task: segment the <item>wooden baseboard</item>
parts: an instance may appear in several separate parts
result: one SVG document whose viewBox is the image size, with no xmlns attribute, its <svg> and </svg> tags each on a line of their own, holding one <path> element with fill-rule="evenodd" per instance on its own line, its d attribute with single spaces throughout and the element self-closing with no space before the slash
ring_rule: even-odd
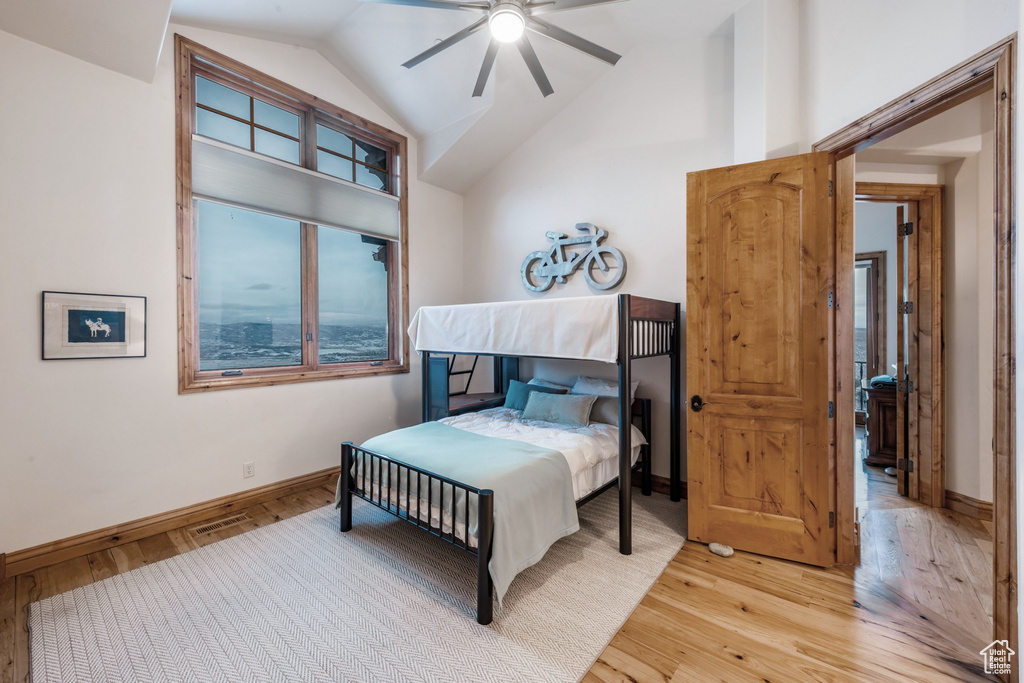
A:
<svg viewBox="0 0 1024 683">
<path fill-rule="evenodd" d="M 945 507 L 949 509 L 982 521 L 993 521 L 993 503 L 979 500 L 950 490 L 945 490 Z"/>
<path fill-rule="evenodd" d="M 671 495 L 671 487 L 669 478 L 656 475 L 652 475 L 652 491 L 666 495 Z M 641 473 L 634 471 L 632 481 L 633 487 L 641 487 Z M 687 481 L 681 482 L 681 495 L 683 499 L 687 499 Z"/>
<path fill-rule="evenodd" d="M 267 501 L 336 481 L 340 471 L 340 465 L 323 470 L 144 518 L 67 538 L 0 556 L 0 580 L 6 575 L 15 576 L 64 561 L 214 518 Z"/>
</svg>

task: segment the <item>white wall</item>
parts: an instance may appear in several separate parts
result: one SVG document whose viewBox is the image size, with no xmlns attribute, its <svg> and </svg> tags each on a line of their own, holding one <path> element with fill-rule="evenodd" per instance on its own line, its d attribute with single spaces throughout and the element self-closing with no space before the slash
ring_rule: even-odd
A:
<svg viewBox="0 0 1024 683">
<path fill-rule="evenodd" d="M 897 290 L 897 268 L 895 228 L 896 222 L 896 204 L 868 202 L 855 202 L 855 253 L 878 252 L 886 252 L 886 290 L 884 294 L 886 305 L 886 336 L 884 354 L 884 365 L 878 369 L 881 374 L 895 375 L 891 365 L 896 362 L 897 354 L 896 342 L 897 334 L 896 316 Z"/>
<path fill-rule="evenodd" d="M 801 29 L 806 128 L 803 148 L 808 151 L 813 143 L 838 130 L 1016 32 L 1020 25 L 1019 0 L 859 0 L 855 2 L 836 2 L 832 0 L 803 0 Z"/>
<path fill-rule="evenodd" d="M 992 132 L 990 128 L 982 137 L 982 149 L 980 153 L 946 167 L 947 180 L 945 245 L 946 273 L 945 314 L 946 386 L 946 437 L 947 459 L 946 488 L 984 501 L 992 501 L 993 483 L 993 323 L 994 283 L 992 263 L 994 250 L 992 220 L 993 213 Z M 991 117 L 992 107 L 986 106 L 986 114 Z"/>
<path fill-rule="evenodd" d="M 802 130 L 802 110 L 800 94 L 800 0 L 750 0 L 733 14 L 734 50 L 734 163 L 743 163 L 796 154 Z"/>
<path fill-rule="evenodd" d="M 520 278 L 521 261 L 531 251 L 546 248 L 545 230 L 572 231 L 576 222 L 589 221 L 609 231 L 608 243 L 621 249 L 627 259 L 628 271 L 620 291 L 681 302 L 685 300 L 686 255 L 685 238 L 685 187 L 687 171 L 725 165 L 732 161 L 731 42 L 721 39 L 653 43 L 632 50 L 611 70 L 477 184 L 465 197 L 465 262 L 467 296 L 475 301 L 529 299 Z M 654 472 L 661 476 L 668 476 L 668 415 L 667 361 L 656 359 L 634 364 L 642 383 L 640 393 L 655 399 Z M 579 272 L 564 285 L 555 285 L 544 297 L 591 295 Z M 610 372 L 600 365 L 561 369 L 565 375 Z"/>
<path fill-rule="evenodd" d="M 189 28 L 170 28 L 154 84 L 144 84 L 0 31 L 0 246 L 6 264 L 0 271 L 0 307 L 7 333 L 0 335 L 0 552 L 10 552 L 330 467 L 338 462 L 340 441 L 361 439 L 418 420 L 419 379 L 415 364 L 411 374 L 177 395 L 173 30 L 399 132 L 401 128 L 314 51 Z M 40 291 L 54 290 L 139 295 L 148 297 L 147 357 L 143 359 L 40 361 Z M 462 275 L 458 268 L 438 268 L 439 263 L 459 263 L 462 252 L 462 198 L 417 181 L 410 181 L 410 306 L 457 301 L 462 297 Z M 242 461 L 256 461 L 256 477 L 242 480 Z M 411 141 L 411 169 L 416 170 L 416 141 Z"/>
</svg>

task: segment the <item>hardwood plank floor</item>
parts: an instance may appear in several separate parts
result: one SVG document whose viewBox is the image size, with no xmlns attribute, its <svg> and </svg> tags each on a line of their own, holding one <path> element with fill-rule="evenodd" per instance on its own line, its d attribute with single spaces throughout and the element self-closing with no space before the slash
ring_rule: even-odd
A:
<svg viewBox="0 0 1024 683">
<path fill-rule="evenodd" d="M 863 567 L 825 570 L 739 552 L 729 559 L 711 555 L 703 545 L 687 542 L 596 662 L 584 681 L 899 681 L 990 680 L 982 672 L 977 639 L 958 625 L 980 630 L 991 611 L 991 535 L 986 526 L 945 510 L 924 514 L 889 491 L 892 480 L 875 472 L 865 472 L 863 521 L 869 535 L 862 551 Z M 54 565 L 0 582 L 0 683 L 28 681 L 27 605 L 31 602 L 293 516 L 332 502 L 334 490 L 322 485 L 242 510 L 250 519 L 202 536 L 181 528 Z M 988 577 L 989 583 L 956 572 L 917 579 L 922 573 L 957 565 L 974 567 L 973 575 Z M 913 534 L 902 526 L 913 525 Z"/>
<path fill-rule="evenodd" d="M 894 479 L 879 468 L 862 465 L 854 480 L 861 520 L 861 566 L 824 569 L 738 552 L 729 559 L 710 554 L 705 545 L 688 541 L 596 662 L 583 681 L 895 681 L 986 681 L 979 650 L 992 640 L 992 527 L 953 511 L 922 506 L 898 495 Z M 863 430 L 857 447 L 864 451 Z"/>
</svg>

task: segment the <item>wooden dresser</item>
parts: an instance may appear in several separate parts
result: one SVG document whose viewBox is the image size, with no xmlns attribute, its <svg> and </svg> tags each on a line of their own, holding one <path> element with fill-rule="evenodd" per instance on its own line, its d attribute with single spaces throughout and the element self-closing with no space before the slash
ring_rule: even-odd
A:
<svg viewBox="0 0 1024 683">
<path fill-rule="evenodd" d="M 866 464 L 887 467 L 896 466 L 897 448 L 897 420 L 896 409 L 897 394 L 895 386 L 880 388 L 870 388 L 865 390 L 868 396 L 866 428 L 867 432 L 868 454 L 864 461 Z"/>
</svg>

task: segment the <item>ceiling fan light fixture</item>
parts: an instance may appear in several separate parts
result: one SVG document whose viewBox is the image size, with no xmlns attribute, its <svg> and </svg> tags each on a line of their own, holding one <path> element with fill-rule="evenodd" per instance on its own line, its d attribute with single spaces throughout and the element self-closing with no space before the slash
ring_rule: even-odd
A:
<svg viewBox="0 0 1024 683">
<path fill-rule="evenodd" d="M 489 27 L 493 38 L 501 42 L 509 43 L 518 40 L 524 33 L 526 22 L 525 13 L 520 5 L 515 2 L 498 0 L 491 8 L 489 19 Z"/>
</svg>

